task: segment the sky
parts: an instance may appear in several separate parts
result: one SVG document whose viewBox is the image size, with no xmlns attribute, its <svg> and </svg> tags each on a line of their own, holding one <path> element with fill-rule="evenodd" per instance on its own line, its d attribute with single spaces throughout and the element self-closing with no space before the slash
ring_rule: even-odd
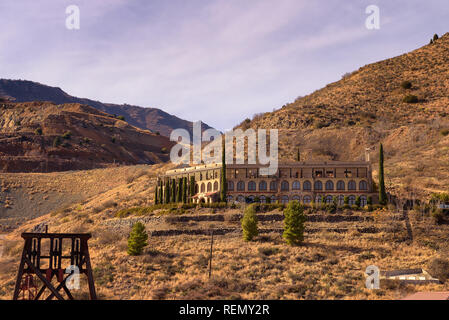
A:
<svg viewBox="0 0 449 320">
<path fill-rule="evenodd" d="M 200 120 L 220 130 L 226 130 L 257 113 L 272 111 L 341 78 L 343 74 L 353 71 L 364 65 L 408 52 L 428 43 L 434 33 L 441 35 L 449 31 L 449 5 L 447 0 L 345 0 L 106 0 L 0 0 L 0 78 L 29 80 L 61 88 L 71 95 L 112 103 L 125 103 L 147 107 L 155 107 L 190 121 Z M 79 30 L 66 28 L 66 8 L 70 5 L 77 5 L 80 11 L 80 26 Z M 379 6 L 379 29 L 368 29 L 364 23 L 369 16 L 365 11 L 369 5 Z"/>
</svg>

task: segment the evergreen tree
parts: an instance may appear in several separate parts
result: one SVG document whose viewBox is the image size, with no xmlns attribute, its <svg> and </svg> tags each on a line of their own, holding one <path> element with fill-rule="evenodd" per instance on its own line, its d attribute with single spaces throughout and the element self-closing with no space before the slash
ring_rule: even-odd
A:
<svg viewBox="0 0 449 320">
<path fill-rule="evenodd" d="M 436 34 L 434 34 L 433 38 L 433 42 L 434 42 L 439 39 L 439 36 Z"/>
<path fill-rule="evenodd" d="M 177 188 L 176 201 L 177 203 L 182 202 L 182 180 L 183 180 L 182 178 L 178 178 Z"/>
<path fill-rule="evenodd" d="M 171 202 L 173 203 L 177 202 L 177 191 L 176 180 L 174 179 L 172 179 L 171 184 Z"/>
<path fill-rule="evenodd" d="M 139 255 L 143 252 L 143 248 L 148 245 L 147 238 L 148 240 L 148 235 L 145 230 L 145 226 L 140 222 L 136 222 L 133 226 L 132 230 L 128 238 L 128 247 L 127 251 L 129 255 L 133 255 L 134 256 Z"/>
<path fill-rule="evenodd" d="M 355 205 L 358 207 L 360 207 L 361 203 L 361 201 L 360 196 L 357 196 L 355 201 Z"/>
<path fill-rule="evenodd" d="M 163 202 L 163 192 L 162 181 L 159 182 L 159 188 L 158 186 L 159 192 L 159 203 L 162 204 Z"/>
<path fill-rule="evenodd" d="M 387 201 L 387 197 L 385 189 L 384 176 L 384 161 L 383 146 L 384 145 L 380 144 L 379 159 L 379 203 L 382 205 L 386 205 Z"/>
<path fill-rule="evenodd" d="M 155 205 L 158 204 L 158 187 L 156 184 L 155 188 L 154 199 L 154 203 Z"/>
<path fill-rule="evenodd" d="M 182 178 L 182 201 L 183 203 L 187 203 L 187 177 L 183 177 L 185 178 Z"/>
<path fill-rule="evenodd" d="M 299 163 L 300 159 L 300 151 L 298 147 L 297 151 L 297 155 L 296 159 Z"/>
<path fill-rule="evenodd" d="M 302 243 L 304 239 L 304 233 L 306 217 L 304 213 L 303 206 L 297 201 L 290 201 L 284 211 L 284 230 L 283 237 L 289 245 L 298 245 Z"/>
<path fill-rule="evenodd" d="M 256 214 L 256 204 L 250 204 L 245 210 L 244 215 L 241 222 L 243 234 L 243 239 L 246 241 L 252 241 L 254 237 L 258 235 L 258 220 Z"/>
<path fill-rule="evenodd" d="M 165 183 L 165 190 L 164 190 L 165 192 L 164 203 L 167 204 L 170 202 L 170 185 L 169 181 L 171 180 L 166 180 Z"/>
<path fill-rule="evenodd" d="M 227 189 L 226 170 L 226 163 L 225 148 L 225 144 L 222 138 L 222 159 L 221 178 L 220 202 L 226 202 Z"/>
<path fill-rule="evenodd" d="M 189 187 L 190 191 L 190 202 L 194 201 L 193 200 L 193 198 L 192 198 L 195 194 L 195 178 L 193 175 L 190 179 L 190 189 Z"/>
</svg>

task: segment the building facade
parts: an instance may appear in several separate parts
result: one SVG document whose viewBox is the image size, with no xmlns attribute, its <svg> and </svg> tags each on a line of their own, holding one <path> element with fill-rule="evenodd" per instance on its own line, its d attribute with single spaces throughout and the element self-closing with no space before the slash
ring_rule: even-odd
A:
<svg viewBox="0 0 449 320">
<path fill-rule="evenodd" d="M 339 204 L 343 205 L 345 196 L 347 196 L 351 206 L 356 203 L 356 197 L 360 197 L 361 206 L 366 205 L 370 196 L 374 204 L 378 202 L 378 196 L 373 187 L 371 164 L 365 161 L 332 161 L 312 162 L 285 162 L 279 163 L 277 173 L 269 176 L 259 174 L 261 165 L 239 164 L 226 165 L 227 195 L 228 202 L 259 202 L 263 203 L 270 202 L 288 203 L 289 201 L 296 200 L 306 204 L 313 202 L 318 203 L 324 202 L 329 203 L 333 201 L 333 197 L 337 197 Z M 194 202 L 213 202 L 218 201 L 221 188 L 221 164 L 209 164 L 171 170 L 158 179 L 175 179 L 187 177 L 188 181 L 193 177 L 195 181 L 195 193 L 192 197 Z"/>
</svg>

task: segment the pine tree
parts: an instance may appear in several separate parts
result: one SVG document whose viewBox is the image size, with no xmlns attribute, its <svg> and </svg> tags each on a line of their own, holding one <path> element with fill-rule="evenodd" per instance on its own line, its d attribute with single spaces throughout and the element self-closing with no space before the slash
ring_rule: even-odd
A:
<svg viewBox="0 0 449 320">
<path fill-rule="evenodd" d="M 434 42 L 439 39 L 439 36 L 436 34 L 434 34 L 433 38 L 433 42 Z"/>
<path fill-rule="evenodd" d="M 226 163 L 225 148 L 225 144 L 222 140 L 222 159 L 221 178 L 220 202 L 226 202 L 227 200 L 226 198 L 227 194 L 227 190 L 226 171 Z"/>
<path fill-rule="evenodd" d="M 187 177 L 183 177 L 185 178 L 182 178 L 182 201 L 183 203 L 187 203 Z"/>
<path fill-rule="evenodd" d="M 258 220 L 256 214 L 256 204 L 250 204 L 245 210 L 244 215 L 241 222 L 243 234 L 243 239 L 246 241 L 252 241 L 254 237 L 258 235 Z"/>
<path fill-rule="evenodd" d="M 384 161 L 383 146 L 384 145 L 380 144 L 379 159 L 379 203 L 382 205 L 386 205 L 387 201 L 387 197 L 385 189 L 384 176 Z"/>
<path fill-rule="evenodd" d="M 288 203 L 287 207 L 284 211 L 284 230 L 283 237 L 289 245 L 298 245 L 302 243 L 304 239 L 304 233 L 306 217 L 304 213 L 303 206 L 297 201 L 293 201 Z"/>
<path fill-rule="evenodd" d="M 145 230 L 145 226 L 140 222 L 136 222 L 133 226 L 132 230 L 128 238 L 128 248 L 127 253 L 134 256 L 139 255 L 143 252 L 143 248 L 148 245 L 148 235 Z"/>
</svg>

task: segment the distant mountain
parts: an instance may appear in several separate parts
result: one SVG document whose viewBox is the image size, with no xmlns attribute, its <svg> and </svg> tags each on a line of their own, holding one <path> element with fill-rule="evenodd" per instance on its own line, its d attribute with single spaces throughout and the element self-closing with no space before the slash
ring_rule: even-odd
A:
<svg viewBox="0 0 449 320">
<path fill-rule="evenodd" d="M 112 115 L 123 116 L 128 123 L 136 127 L 154 132 L 159 132 L 160 134 L 168 137 L 173 129 L 182 128 L 192 132 L 192 122 L 181 119 L 156 108 L 147 108 L 125 104 L 121 105 L 101 102 L 84 98 L 80 98 L 69 95 L 60 88 L 44 85 L 36 82 L 24 80 L 18 80 L 0 79 L 0 96 L 12 99 L 16 102 L 45 101 L 50 101 L 56 104 L 73 103 L 85 104 Z M 203 123 L 203 131 L 211 127 Z"/>
<path fill-rule="evenodd" d="M 364 159 L 365 149 L 369 147 L 375 172 L 378 155 L 378 147 L 380 142 L 384 144 L 387 188 L 408 194 L 449 191 L 449 33 L 432 43 L 408 53 L 364 66 L 353 72 L 344 75 L 342 79 L 330 84 L 275 111 L 256 115 L 252 120 L 246 119 L 238 126 L 245 129 L 250 127 L 255 128 L 279 129 L 279 145 L 281 158 L 295 159 L 299 148 L 302 160 L 318 159 L 325 160 L 347 160 Z"/>
<path fill-rule="evenodd" d="M 168 161 L 170 148 L 175 144 L 166 137 L 135 127 L 124 121 L 87 105 L 82 105 L 77 103 L 56 105 L 50 102 L 34 102 L 16 103 L 3 101 L 0 105 L 0 172 L 44 172 L 89 169 L 118 165 L 151 164 L 164 162 Z"/>
</svg>

